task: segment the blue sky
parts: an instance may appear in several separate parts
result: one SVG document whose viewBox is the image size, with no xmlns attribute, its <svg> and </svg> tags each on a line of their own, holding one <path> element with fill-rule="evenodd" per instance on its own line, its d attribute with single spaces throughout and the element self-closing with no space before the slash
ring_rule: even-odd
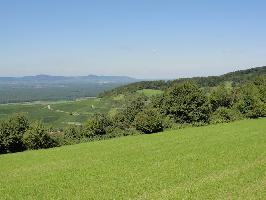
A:
<svg viewBox="0 0 266 200">
<path fill-rule="evenodd" d="M 85 75 L 89 74 L 108 75 L 127 75 L 140 78 L 171 78 L 212 75 L 216 75 L 235 70 L 258 66 L 266 65 L 266 1 L 251 0 L 243 1 L 225 0 L 221 1 L 193 0 L 97 0 L 92 1 L 79 0 L 0 0 L 0 76 L 16 76 L 40 74 L 65 75 Z"/>
</svg>

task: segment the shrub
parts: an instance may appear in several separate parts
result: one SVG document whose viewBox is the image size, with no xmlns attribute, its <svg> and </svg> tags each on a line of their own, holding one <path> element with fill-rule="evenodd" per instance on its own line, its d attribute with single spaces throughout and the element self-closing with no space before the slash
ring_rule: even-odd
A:
<svg viewBox="0 0 266 200">
<path fill-rule="evenodd" d="M 160 113 L 164 114 L 165 113 L 165 109 L 163 105 L 164 105 L 165 97 L 163 93 L 162 95 L 158 95 L 154 96 L 151 97 L 151 100 L 150 104 L 152 108 L 153 107 L 159 110 L 160 112 Z"/>
<path fill-rule="evenodd" d="M 7 148 L 8 144 L 7 146 L 8 142 L 8 135 L 9 135 L 7 123 L 5 121 L 1 121 L 0 124 L 0 151 L 1 155 L 3 153 L 7 153 L 8 151 L 8 146 Z"/>
<path fill-rule="evenodd" d="M 123 130 L 119 129 L 121 130 L 116 130 L 116 129 L 112 132 L 115 134 L 117 134 L 121 136 L 125 136 L 138 135 L 140 134 L 140 132 L 134 128 L 132 128 L 125 130 Z"/>
<path fill-rule="evenodd" d="M 262 101 L 261 97 L 261 93 L 259 89 L 255 84 L 251 83 L 247 83 L 236 89 L 237 96 L 235 106 L 245 117 L 250 118 L 255 118 L 262 117 L 266 116 L 266 104 Z"/>
<path fill-rule="evenodd" d="M 48 133 L 48 131 L 41 122 L 35 122 L 31 124 L 28 130 L 27 130 L 23 136 L 23 141 L 27 148 L 28 149 L 36 149 L 49 148 L 57 146 L 57 145 L 56 141 L 52 139 Z"/>
<path fill-rule="evenodd" d="M 111 122 L 106 115 L 102 114 L 95 114 L 92 118 L 91 117 L 85 125 L 84 136 L 87 137 L 92 137 L 105 135 L 107 132 L 108 127 L 111 125 Z"/>
<path fill-rule="evenodd" d="M 110 121 L 111 120 L 113 126 L 122 130 L 125 130 L 133 128 L 133 123 L 136 115 L 143 110 L 146 104 L 147 97 L 141 94 L 137 94 L 135 95 L 130 95 L 126 96 L 127 100 L 123 107 L 121 109 L 114 111 L 110 117 Z"/>
<path fill-rule="evenodd" d="M 211 119 L 211 123 L 226 123 L 231 121 L 235 121 L 243 118 L 243 117 L 239 111 L 235 109 L 231 109 L 223 107 L 220 107 L 212 114 Z"/>
<path fill-rule="evenodd" d="M 165 116 L 162 118 L 163 122 L 163 128 L 165 129 L 169 128 L 173 128 L 175 126 L 175 122 L 174 119 L 169 116 Z"/>
<path fill-rule="evenodd" d="M 228 108 L 232 106 L 233 104 L 233 99 L 232 90 L 228 88 L 225 87 L 225 85 L 220 85 L 211 92 L 210 97 L 210 101 L 212 108 L 213 111 L 220 107 L 226 107 Z"/>
<path fill-rule="evenodd" d="M 50 133 L 48 133 L 54 143 L 54 146 L 61 146 L 66 144 L 70 144 L 68 143 L 66 143 L 66 141 L 64 137 L 64 133 L 63 130 L 52 130 L 48 131 Z"/>
<path fill-rule="evenodd" d="M 163 130 L 163 126 L 162 117 L 158 110 L 156 109 L 148 108 L 137 114 L 135 119 L 134 122 L 136 129 L 146 134 L 152 133 L 159 132 Z"/>
<path fill-rule="evenodd" d="M 254 84 L 258 87 L 260 93 L 260 97 L 262 102 L 266 103 L 266 75 L 262 76 L 261 76 L 257 78 L 254 80 Z"/>
<path fill-rule="evenodd" d="M 135 96 L 129 96 L 129 101 L 127 102 L 125 107 L 122 112 L 126 120 L 128 120 L 130 124 L 131 123 L 134 121 L 136 115 L 144 109 L 146 100 L 148 98 L 143 95 L 137 95 Z"/>
<path fill-rule="evenodd" d="M 130 128 L 125 130 L 123 129 L 121 129 L 113 126 L 106 132 L 108 133 L 104 135 L 100 138 L 105 139 L 119 137 L 125 136 L 136 135 L 140 134 L 141 133 L 134 128 Z"/>
<path fill-rule="evenodd" d="M 23 135 L 28 128 L 29 127 L 29 123 L 26 117 L 21 114 L 16 114 L 12 116 L 7 120 L 0 123 L 0 153 L 16 152 L 25 150 L 25 147 L 22 140 Z"/>
<path fill-rule="evenodd" d="M 119 111 L 113 115 L 110 119 L 113 126 L 122 130 L 126 130 L 130 128 L 131 128 L 132 121 L 131 123 L 126 116 L 126 115 L 123 111 Z"/>
<path fill-rule="evenodd" d="M 189 82 L 184 82 L 186 83 L 177 84 L 171 87 L 167 92 L 165 96 L 164 107 L 166 114 L 174 118 L 177 123 L 205 123 L 209 121 L 210 111 L 211 113 L 210 105 L 207 98 L 197 85 Z"/>
<path fill-rule="evenodd" d="M 66 144 L 70 144 L 79 143 L 83 137 L 82 132 L 82 127 L 78 126 L 72 125 L 68 127 L 64 130 L 63 139 L 63 143 Z"/>
</svg>

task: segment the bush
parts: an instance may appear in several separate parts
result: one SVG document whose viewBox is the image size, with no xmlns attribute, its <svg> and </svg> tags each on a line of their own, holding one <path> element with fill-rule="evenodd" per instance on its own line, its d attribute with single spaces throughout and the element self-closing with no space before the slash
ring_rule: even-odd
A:
<svg viewBox="0 0 266 200">
<path fill-rule="evenodd" d="M 164 105 L 165 97 L 163 93 L 162 95 L 160 95 L 152 96 L 150 100 L 151 101 L 150 103 L 151 107 L 153 107 L 159 110 L 160 112 L 160 113 L 164 114 L 165 113 L 165 109 L 163 105 Z"/>
<path fill-rule="evenodd" d="M 245 117 L 250 118 L 255 118 L 262 117 L 266 116 L 266 104 L 262 101 L 261 97 L 261 93 L 259 89 L 255 84 L 251 83 L 247 83 L 236 89 L 237 96 L 235 106 Z"/>
<path fill-rule="evenodd" d="M 231 109 L 223 107 L 220 107 L 212 114 L 211 119 L 211 123 L 226 123 L 231 121 L 235 121 L 243 118 L 243 117 L 239 111 L 235 109 Z"/>
<path fill-rule="evenodd" d="M 130 122 L 126 116 L 126 115 L 123 111 L 119 111 L 113 115 L 110 119 L 113 126 L 122 130 L 126 130 L 130 128 L 131 128 L 132 124 L 132 122 Z"/>
<path fill-rule="evenodd" d="M 266 75 L 262 76 L 261 76 L 257 78 L 254 80 L 254 84 L 258 87 L 260 93 L 260 97 L 262 102 L 266 103 Z"/>
<path fill-rule="evenodd" d="M 95 114 L 92 118 L 91 117 L 85 125 L 84 136 L 87 137 L 92 137 L 105 135 L 107 132 L 108 127 L 111 126 L 111 122 L 106 115 L 102 114 Z"/>
<path fill-rule="evenodd" d="M 150 109 L 146 109 L 136 115 L 134 122 L 136 129 L 146 134 L 148 134 L 163 131 L 163 126 L 162 117 L 158 110 L 156 109 L 148 108 Z"/>
<path fill-rule="evenodd" d="M 197 85 L 189 82 L 186 82 L 181 84 L 177 84 L 171 87 L 167 92 L 165 96 L 164 104 L 164 108 L 166 112 L 166 114 L 174 118 L 177 123 L 204 123 L 209 122 L 209 118 L 211 110 L 210 105 L 207 98 Z"/>
<path fill-rule="evenodd" d="M 66 144 L 73 144 L 78 143 L 82 140 L 83 136 L 82 132 L 82 128 L 83 127 L 72 125 L 68 127 L 64 130 L 63 139 L 63 143 Z"/>
<path fill-rule="evenodd" d="M 168 129 L 169 127 L 169 129 L 174 127 L 175 126 L 175 122 L 174 119 L 168 116 L 166 116 L 162 118 L 163 122 L 163 127 L 164 129 Z"/>
<path fill-rule="evenodd" d="M 48 131 L 41 122 L 34 122 L 34 123 L 30 125 L 29 129 L 27 130 L 23 136 L 23 141 L 27 148 L 28 149 L 36 149 L 49 148 L 54 147 L 58 145 L 54 139 L 48 134 Z"/>
<path fill-rule="evenodd" d="M 23 135 L 28 128 L 29 127 L 29 123 L 26 117 L 20 114 L 16 114 L 12 116 L 7 120 L 0 123 L 0 153 L 16 152 L 25 150 L 25 147 L 22 140 Z"/>
<path fill-rule="evenodd" d="M 146 100 L 148 98 L 143 95 L 138 95 L 140 94 L 133 96 L 128 96 L 129 100 L 126 104 L 125 108 L 123 108 L 123 112 L 122 113 L 124 116 L 125 120 L 131 123 L 134 121 L 136 115 L 144 109 Z"/>
<path fill-rule="evenodd" d="M 121 129 L 113 126 L 106 132 L 108 133 L 104 135 L 99 139 L 106 139 L 120 137 L 124 136 L 137 135 L 141 133 L 134 128 L 130 128 L 125 130 L 123 129 Z"/>
<path fill-rule="evenodd" d="M 220 107 L 226 107 L 228 108 L 232 106 L 233 104 L 233 99 L 232 90 L 228 88 L 225 87 L 225 85 L 220 85 L 211 92 L 210 97 L 210 101 L 212 108 L 213 111 Z"/>
<path fill-rule="evenodd" d="M 10 134 L 8 128 L 8 123 L 5 121 L 1 121 L 0 124 L 0 153 L 3 154 L 1 153 L 5 153 L 9 152 L 8 143 L 9 145 L 9 139 L 8 139 Z"/>
</svg>

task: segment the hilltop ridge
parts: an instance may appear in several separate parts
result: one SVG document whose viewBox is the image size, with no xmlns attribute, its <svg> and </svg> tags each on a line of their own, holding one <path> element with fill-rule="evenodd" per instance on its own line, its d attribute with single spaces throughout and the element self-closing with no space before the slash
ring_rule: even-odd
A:
<svg viewBox="0 0 266 200">
<path fill-rule="evenodd" d="M 143 81 L 127 84 L 129 85 L 124 85 L 114 89 L 101 94 L 101 96 L 115 95 L 120 94 L 135 92 L 139 90 L 148 89 L 164 90 L 165 89 L 176 83 L 180 83 L 186 81 L 191 81 L 197 83 L 199 86 L 204 87 L 214 87 L 222 83 L 223 82 L 231 82 L 234 86 L 243 82 L 252 80 L 258 77 L 259 76 L 265 76 L 266 74 L 266 66 L 261 66 L 263 67 L 257 67 L 244 70 L 239 70 L 234 72 L 230 72 L 219 76 L 195 77 L 189 78 L 182 78 L 171 80 L 163 80 L 147 81 Z"/>
</svg>

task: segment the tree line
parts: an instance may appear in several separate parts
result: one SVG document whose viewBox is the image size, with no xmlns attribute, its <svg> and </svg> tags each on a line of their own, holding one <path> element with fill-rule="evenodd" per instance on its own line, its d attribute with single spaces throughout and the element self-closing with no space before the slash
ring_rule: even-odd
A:
<svg viewBox="0 0 266 200">
<path fill-rule="evenodd" d="M 253 81 L 258 77 L 262 75 L 266 75 L 266 66 L 262 66 L 264 67 L 258 67 L 245 70 L 241 70 L 233 72 L 228 73 L 220 76 L 196 77 L 190 78 L 182 78 L 173 80 L 169 80 L 165 81 L 164 80 L 152 81 L 142 81 L 115 88 L 111 90 L 106 91 L 100 94 L 101 97 L 122 94 L 126 94 L 133 93 L 139 90 L 146 89 L 151 89 L 164 90 L 176 84 L 181 83 L 186 81 L 190 81 L 195 83 L 201 87 L 215 87 L 227 81 L 227 82 L 231 82 L 233 86 L 235 86 L 243 83 L 247 81 Z"/>
<path fill-rule="evenodd" d="M 160 132 L 166 129 L 175 129 L 190 126 L 200 126 L 209 124 L 222 123 L 248 118 L 257 118 L 266 116 L 266 76 L 261 76 L 234 86 L 231 82 L 223 82 L 215 87 L 202 87 L 197 83 L 189 81 L 175 83 L 165 89 L 163 94 L 150 97 L 137 93 L 132 93 L 125 96 L 125 102 L 121 109 L 116 109 L 113 113 L 96 114 L 81 126 L 70 126 L 59 132 L 47 128 L 40 122 L 29 122 L 26 117 L 20 114 L 15 115 L 6 120 L 0 122 L 0 153 L 5 153 L 21 151 L 28 149 L 37 149 L 54 147 L 63 145 L 72 144 L 88 141 L 138 134 L 148 134 Z"/>
</svg>

